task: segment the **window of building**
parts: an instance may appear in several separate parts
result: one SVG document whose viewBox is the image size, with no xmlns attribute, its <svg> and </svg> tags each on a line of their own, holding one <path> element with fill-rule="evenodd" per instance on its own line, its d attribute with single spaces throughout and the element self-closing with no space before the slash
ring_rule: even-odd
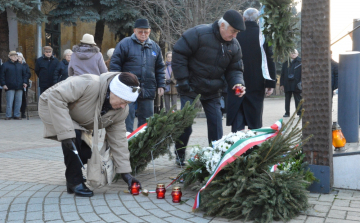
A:
<svg viewBox="0 0 360 223">
<path fill-rule="evenodd" d="M 59 59 L 61 58 L 61 28 L 60 24 L 56 23 L 52 23 L 50 22 L 45 24 L 45 32 L 46 46 L 51 46 L 53 49 L 53 55 Z"/>
</svg>

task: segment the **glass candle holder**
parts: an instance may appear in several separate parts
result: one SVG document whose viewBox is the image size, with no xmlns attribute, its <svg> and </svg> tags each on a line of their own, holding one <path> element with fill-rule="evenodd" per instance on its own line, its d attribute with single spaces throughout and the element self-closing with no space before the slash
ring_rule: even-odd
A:
<svg viewBox="0 0 360 223">
<path fill-rule="evenodd" d="M 132 195 L 139 195 L 140 191 L 140 185 L 139 184 L 135 182 L 135 183 L 132 184 L 130 192 Z"/>
<path fill-rule="evenodd" d="M 157 184 L 156 192 L 157 194 L 157 199 L 163 199 L 165 198 L 166 188 L 165 190 L 165 185 L 163 184 Z"/>
<path fill-rule="evenodd" d="M 180 203 L 181 201 L 182 194 L 181 189 L 180 187 L 174 187 L 171 194 L 172 195 L 172 199 L 173 203 Z"/>
</svg>

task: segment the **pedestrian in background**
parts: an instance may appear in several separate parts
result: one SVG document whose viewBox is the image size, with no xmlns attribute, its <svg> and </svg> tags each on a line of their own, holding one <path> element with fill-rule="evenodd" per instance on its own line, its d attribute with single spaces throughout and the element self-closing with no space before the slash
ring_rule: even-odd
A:
<svg viewBox="0 0 360 223">
<path fill-rule="evenodd" d="M 26 118 L 25 111 L 26 113 L 26 108 L 28 104 L 27 99 L 27 93 L 29 86 L 29 80 L 31 77 L 31 73 L 28 64 L 27 64 L 25 59 L 22 53 L 21 52 L 17 52 L 18 56 L 18 60 L 20 64 L 22 64 L 25 74 L 26 74 L 27 86 L 26 88 L 23 88 L 22 101 L 21 107 L 20 110 L 21 114 L 21 118 Z"/>
<path fill-rule="evenodd" d="M 265 39 L 263 43 L 260 43 L 259 34 L 260 30 L 258 22 L 259 12 L 256 8 L 249 8 L 244 11 L 243 17 L 245 22 L 246 29 L 244 32 L 240 32 L 237 36 L 242 52 L 243 56 L 242 58 L 244 67 L 244 71 L 243 75 L 246 86 L 246 94 L 240 98 L 233 94 L 231 89 L 228 89 L 227 125 L 232 127 L 232 132 L 243 130 L 247 125 L 249 129 L 257 129 L 262 127 L 263 108 L 265 95 L 270 97 L 276 85 L 276 75 L 275 64 L 272 57 L 273 54 L 272 47 L 268 45 L 267 39 Z M 266 60 L 266 64 L 262 62 Z M 266 70 L 262 68 L 266 66 Z M 271 80 L 265 78 L 270 78 Z"/>
<path fill-rule="evenodd" d="M 36 60 L 35 68 L 35 72 L 39 79 L 40 94 L 41 94 L 46 90 L 53 85 L 54 73 L 55 70 L 59 63 L 58 59 L 56 58 L 52 55 L 53 51 L 52 47 L 48 46 L 44 46 L 46 47 L 43 47 L 43 56 L 42 56 Z"/>
<path fill-rule="evenodd" d="M 105 62 L 105 63 L 107 67 L 109 71 L 110 69 L 110 64 L 111 58 L 115 49 L 116 48 L 112 48 L 108 50 L 107 53 L 108 58 Z"/>
<path fill-rule="evenodd" d="M 140 82 L 141 92 L 137 101 L 137 106 L 138 127 L 146 123 L 146 119 L 154 115 L 154 100 L 157 92 L 160 97 L 164 94 L 165 82 L 165 67 L 160 48 L 154 41 L 149 38 L 151 31 L 149 23 L 147 19 L 139 19 L 135 21 L 134 32 L 131 37 L 127 37 L 121 40 L 116 46 L 110 62 L 110 72 L 129 72 L 135 74 Z M 126 120 L 126 128 L 128 132 L 133 132 L 135 115 L 135 101 L 129 105 L 129 114 Z"/>
<path fill-rule="evenodd" d="M 165 56 L 166 60 L 165 63 L 166 67 L 165 72 L 166 84 L 165 91 L 164 95 L 166 112 L 170 111 L 170 107 L 175 106 L 174 110 L 176 111 L 177 109 L 176 104 L 177 106 L 177 95 L 178 93 L 176 87 L 176 80 L 173 73 L 171 64 L 172 58 L 172 52 L 170 51 L 168 52 L 167 52 Z M 171 106 L 170 105 L 171 102 Z"/>
<path fill-rule="evenodd" d="M 283 117 L 289 117 L 290 115 L 290 103 L 292 95 L 294 95 L 295 105 L 295 109 L 297 109 L 299 103 L 302 98 L 301 94 L 302 90 L 301 83 L 301 59 L 298 55 L 298 52 L 295 48 L 294 51 L 289 54 L 289 57 L 290 61 L 285 61 L 282 66 L 281 76 L 280 83 L 280 89 L 284 91 L 285 93 L 285 111 L 286 111 Z M 300 108 L 297 114 L 297 115 L 301 115 L 301 108 Z"/>
<path fill-rule="evenodd" d="M 68 76 L 79 76 L 85 74 L 94 74 L 99 76 L 103 73 L 108 72 L 107 68 L 104 61 L 103 57 L 99 49 L 94 41 L 94 36 L 90 34 L 84 34 L 81 41 L 79 45 L 73 45 L 73 53 L 70 61 L 68 67 Z"/>
<path fill-rule="evenodd" d="M 228 10 L 222 18 L 212 24 L 205 24 L 196 26 L 185 31 L 181 37 L 174 46 L 173 53 L 172 67 L 177 83 L 177 89 L 180 94 L 181 104 L 182 109 L 187 101 L 192 102 L 198 94 L 202 94 L 200 100 L 205 112 L 207 120 L 208 140 L 210 144 L 213 141 L 221 138 L 223 134 L 220 98 L 222 90 L 225 85 L 223 77 L 225 77 L 228 87 L 232 89 L 239 88 L 243 92 L 238 95 L 240 97 L 245 94 L 245 89 L 244 85 L 241 47 L 236 39 L 236 35 L 241 31 L 245 30 L 244 22 L 240 13 L 235 10 Z M 185 150 L 192 130 L 191 126 L 184 130 L 184 133 L 178 138 L 182 143 L 177 142 L 175 154 L 178 155 L 176 162 L 179 166 L 184 166 Z M 233 90 L 232 94 L 236 93 Z"/>
<path fill-rule="evenodd" d="M 2 65 L 0 73 L 0 83 L 3 88 L 6 92 L 6 102 L 7 100 L 6 109 L 6 116 L 5 120 L 10 120 L 12 116 L 12 112 L 13 104 L 15 101 L 14 116 L 14 120 L 21 120 L 20 109 L 22 101 L 23 88 L 26 88 L 27 86 L 28 77 L 24 70 L 22 65 L 18 61 L 18 55 L 16 51 L 10 51 L 8 57 L 9 55 L 9 60 Z"/>
<path fill-rule="evenodd" d="M 68 67 L 73 51 L 69 49 L 66 49 L 63 54 L 63 59 L 59 64 L 55 70 L 54 75 L 54 84 L 55 84 L 68 78 Z"/>
</svg>

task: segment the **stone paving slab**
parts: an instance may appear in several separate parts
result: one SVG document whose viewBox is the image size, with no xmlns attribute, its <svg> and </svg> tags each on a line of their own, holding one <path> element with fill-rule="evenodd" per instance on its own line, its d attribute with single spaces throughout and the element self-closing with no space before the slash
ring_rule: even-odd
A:
<svg viewBox="0 0 360 223">
<path fill-rule="evenodd" d="M 151 194 L 147 197 L 142 195 L 134 196 L 123 192 L 128 187 L 121 181 L 94 191 L 95 196 L 91 198 L 82 198 L 67 194 L 65 185 L 63 157 L 59 142 L 42 139 L 43 127 L 41 121 L 38 117 L 31 117 L 30 120 L 12 120 L 8 121 L 0 120 L 0 161 L 1 165 L 0 172 L 0 222 L 133 222 L 193 222 L 200 223 L 204 222 L 217 223 L 231 221 L 223 218 L 206 217 L 200 212 L 195 213 L 191 211 L 196 191 L 183 190 L 183 196 L 184 204 L 174 204 L 171 200 L 171 187 L 166 191 L 166 199 L 162 200 L 156 199 L 155 195 Z M 333 194 L 308 194 L 311 208 L 301 215 L 290 221 L 291 223 L 342 222 L 347 223 L 360 222 L 360 192 L 349 190 L 335 190 Z M 168 184 L 182 169 L 175 166 L 173 160 L 168 160 L 170 156 L 166 155 L 154 161 L 156 173 L 156 181 L 151 164 L 146 171 L 137 175 L 144 188 L 153 190 L 159 182 Z M 284 115 L 284 98 L 265 99 L 264 110 L 264 126 L 269 126 Z M 207 146 L 206 119 L 196 118 L 189 145 Z M 230 133 L 230 127 L 226 126 L 223 119 L 224 134 Z M 337 116 L 337 111 L 333 110 L 333 116 Z M 292 101 L 291 110 L 295 107 Z"/>
</svg>

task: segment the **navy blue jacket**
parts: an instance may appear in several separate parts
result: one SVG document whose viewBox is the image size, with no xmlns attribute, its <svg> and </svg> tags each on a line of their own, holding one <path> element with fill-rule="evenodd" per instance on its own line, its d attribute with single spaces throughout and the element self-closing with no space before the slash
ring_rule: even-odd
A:
<svg viewBox="0 0 360 223">
<path fill-rule="evenodd" d="M 28 84 L 28 77 L 22 65 L 16 61 L 17 62 L 13 62 L 10 60 L 6 62 L 1 66 L 0 77 L 0 82 L 1 86 L 7 85 L 9 91 L 10 90 L 19 90 L 23 89 L 23 85 L 24 83 Z"/>
<path fill-rule="evenodd" d="M 68 68 L 69 62 L 65 59 L 63 59 L 58 65 L 54 72 L 54 76 L 53 83 L 55 84 L 68 78 Z"/>
<path fill-rule="evenodd" d="M 165 88 L 165 65 L 162 56 L 160 47 L 153 41 L 150 38 L 146 40 L 144 45 L 137 39 L 135 33 L 131 37 L 127 37 L 122 40 L 117 44 L 114 52 L 111 58 L 110 65 L 110 71 L 130 72 L 136 75 L 140 83 L 140 86 L 142 90 L 138 98 L 149 99 L 155 99 L 156 91 L 157 88 Z"/>
<path fill-rule="evenodd" d="M 49 58 L 48 58 L 43 55 L 44 56 L 40 57 L 36 60 L 35 71 L 39 79 L 39 87 L 44 88 L 48 88 L 52 86 L 53 84 L 54 77 L 54 72 L 59 63 L 58 59 L 52 56 Z"/>
<path fill-rule="evenodd" d="M 29 79 L 31 78 L 31 74 L 30 69 L 27 63 L 22 63 L 23 69 L 26 75 L 26 84 L 29 85 Z"/>
<path fill-rule="evenodd" d="M 223 75 L 231 89 L 236 84 L 244 84 L 243 75 L 242 55 L 240 46 L 237 40 L 226 41 L 222 39 L 219 29 L 218 20 L 212 24 L 204 24 L 196 26 L 185 31 L 180 39 L 176 43 L 173 48 L 173 54 L 172 67 L 177 84 L 178 91 L 181 95 L 185 95 L 194 98 L 197 94 L 201 94 L 201 99 L 208 99 L 220 97 L 222 90 L 225 85 Z"/>
</svg>

